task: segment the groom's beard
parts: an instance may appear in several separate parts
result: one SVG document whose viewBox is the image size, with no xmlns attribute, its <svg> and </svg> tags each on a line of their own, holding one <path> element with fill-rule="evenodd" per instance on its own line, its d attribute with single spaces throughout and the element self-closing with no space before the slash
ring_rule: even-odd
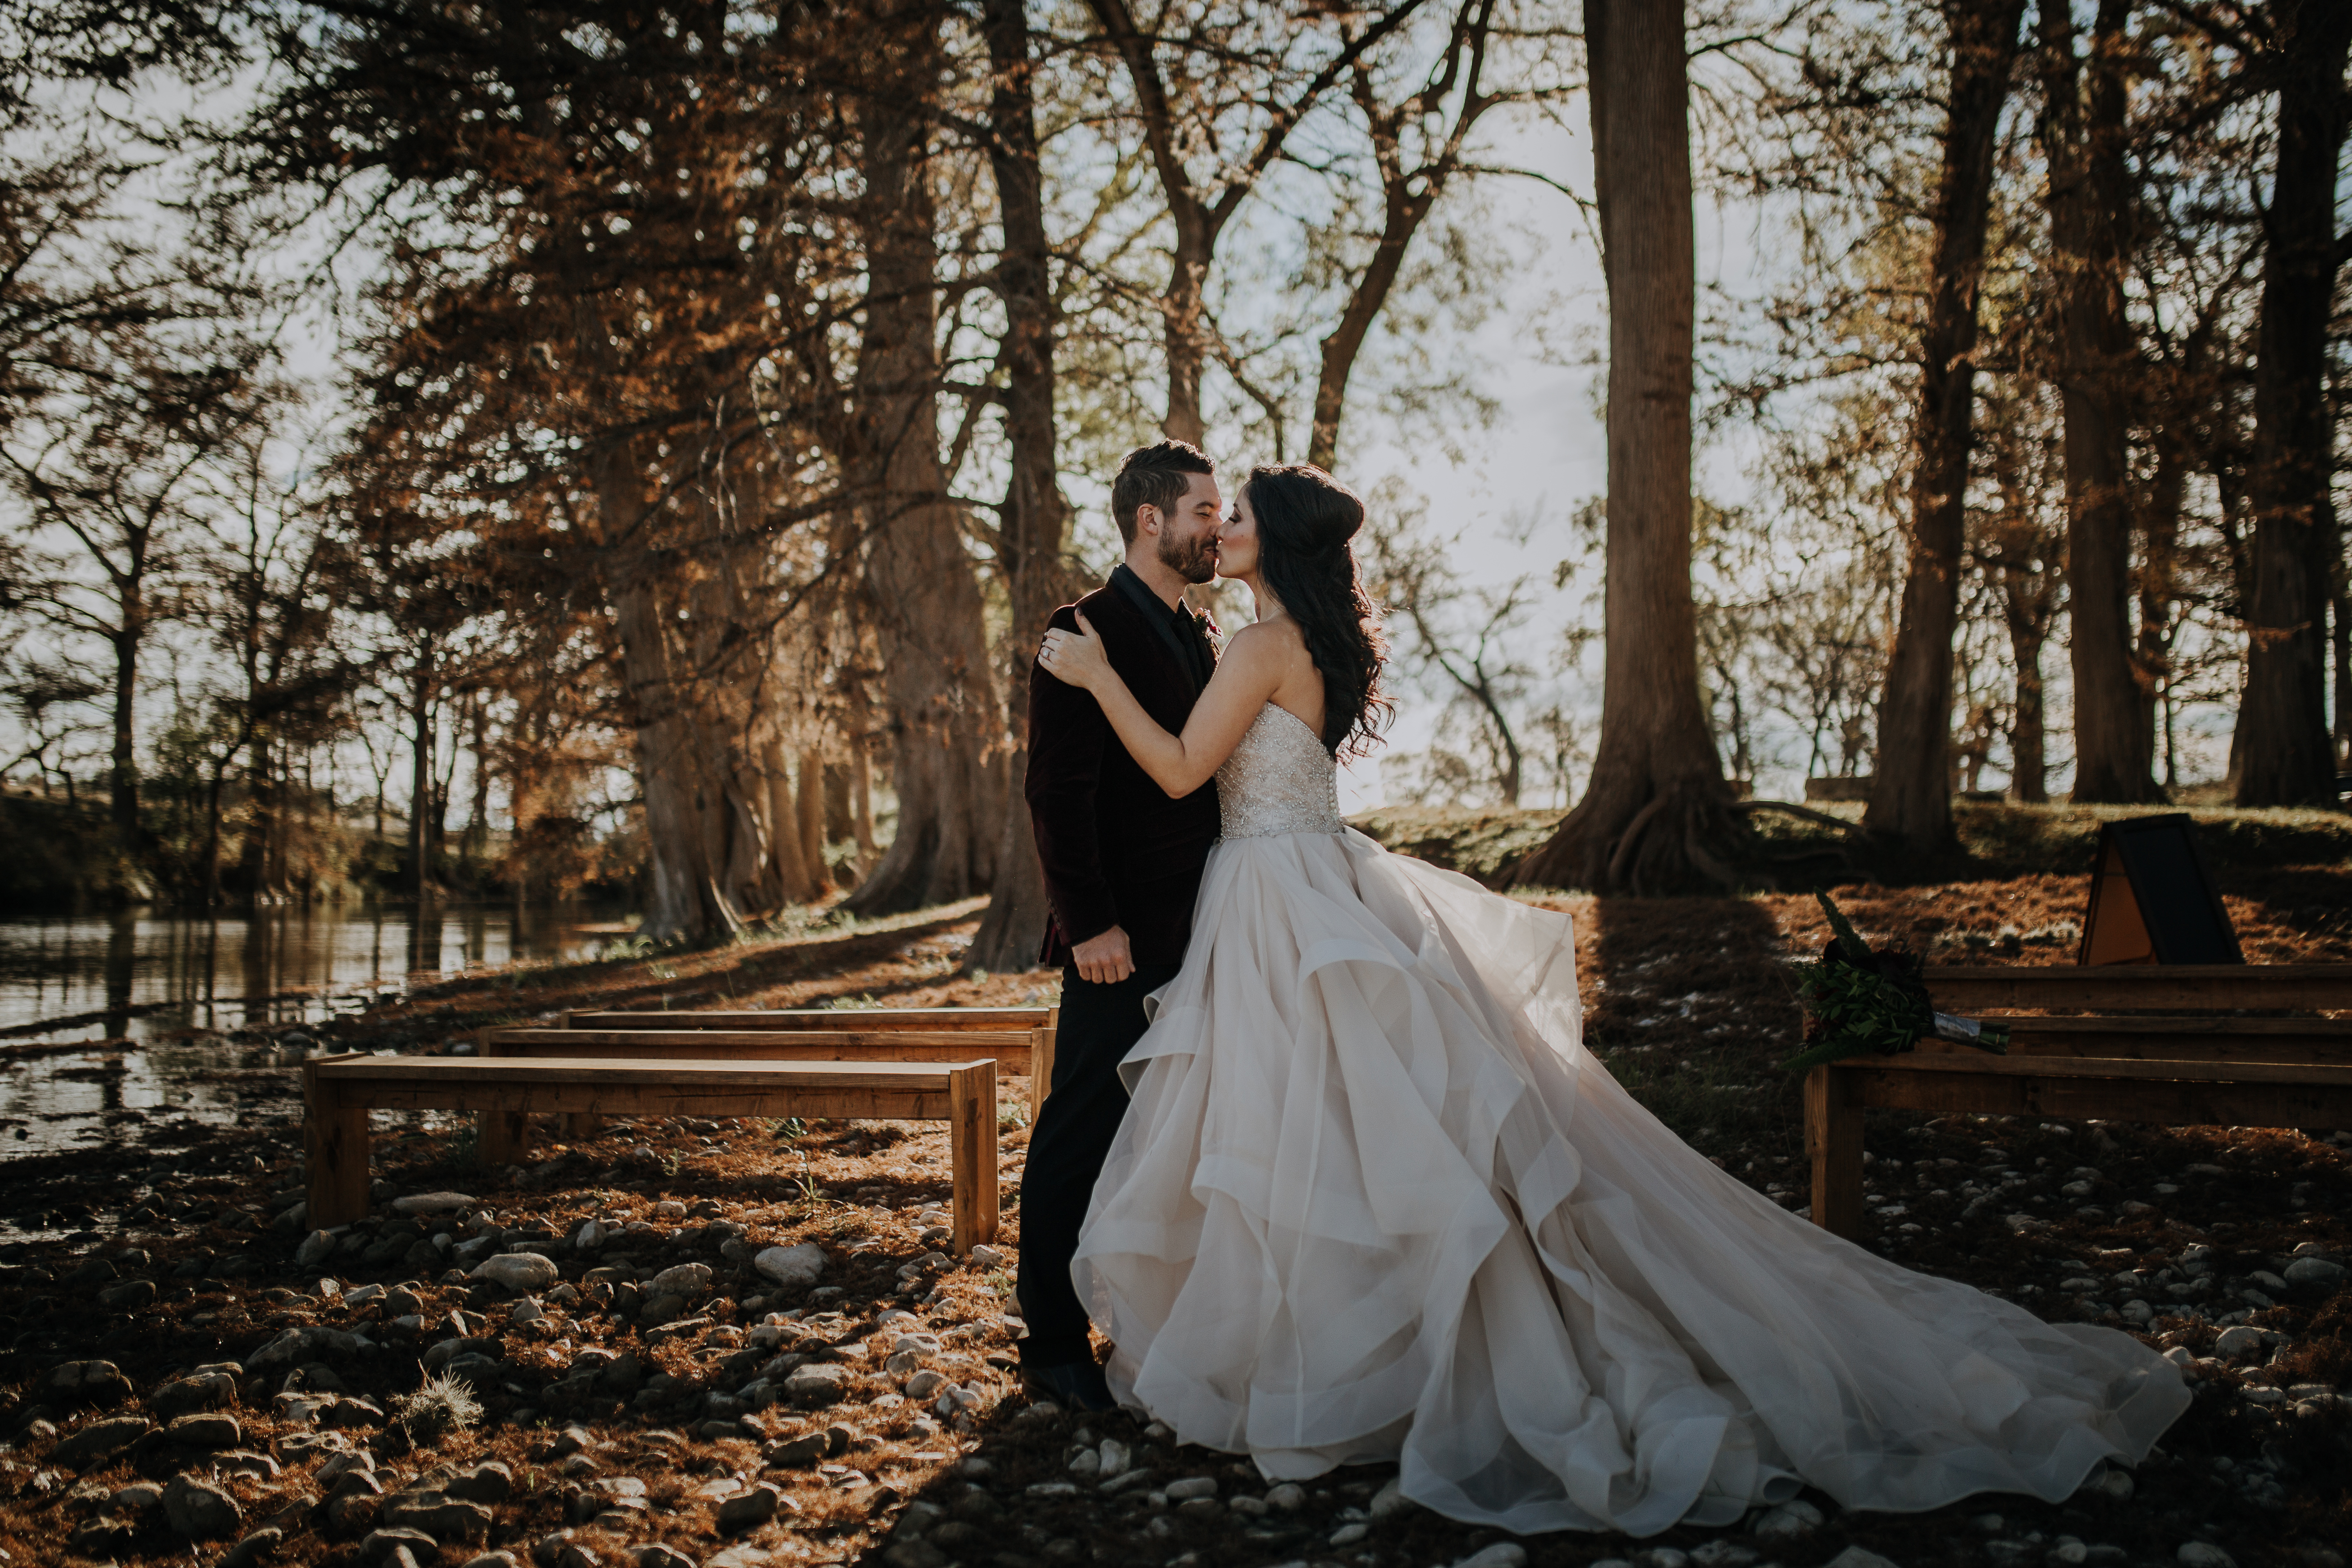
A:
<svg viewBox="0 0 2352 1568">
<path fill-rule="evenodd" d="M 1159 560 L 1191 584 L 1207 584 L 1215 574 L 1215 537 L 1180 542 L 1162 534 L 1158 546 Z"/>
</svg>

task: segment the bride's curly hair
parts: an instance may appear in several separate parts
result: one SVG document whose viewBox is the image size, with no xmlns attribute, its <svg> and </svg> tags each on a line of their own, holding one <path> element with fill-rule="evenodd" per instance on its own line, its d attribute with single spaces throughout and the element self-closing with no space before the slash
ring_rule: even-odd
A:
<svg viewBox="0 0 2352 1568">
<path fill-rule="evenodd" d="M 1298 622 L 1308 651 L 1326 685 L 1322 744 L 1334 754 L 1366 755 L 1377 743 L 1393 709 L 1381 687 L 1387 647 L 1375 608 L 1368 597 L 1349 542 L 1364 522 L 1365 507 L 1358 496 L 1323 469 L 1309 464 L 1260 465 L 1252 470 L 1242 489 L 1255 518 L 1263 577 L 1281 605 Z"/>
</svg>

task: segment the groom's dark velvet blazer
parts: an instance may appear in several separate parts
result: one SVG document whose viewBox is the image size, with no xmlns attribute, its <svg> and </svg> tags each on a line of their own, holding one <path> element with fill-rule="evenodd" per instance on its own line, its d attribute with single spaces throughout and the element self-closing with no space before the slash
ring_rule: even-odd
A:
<svg viewBox="0 0 2352 1568">
<path fill-rule="evenodd" d="M 1030 681 L 1029 748 L 1024 786 L 1052 913 L 1041 960 L 1055 966 L 1068 962 L 1070 947 L 1118 925 L 1126 931 L 1136 964 L 1176 964 L 1182 958 L 1206 854 L 1220 830 L 1214 782 L 1173 800 L 1129 755 L 1091 693 L 1061 682 L 1034 663 Z M 1207 638 L 1187 614 L 1170 608 L 1122 564 L 1104 587 L 1055 611 L 1050 625 L 1075 632 L 1081 609 L 1104 643 L 1109 660 L 1146 711 L 1171 732 L 1179 732 L 1215 666 Z"/>
</svg>

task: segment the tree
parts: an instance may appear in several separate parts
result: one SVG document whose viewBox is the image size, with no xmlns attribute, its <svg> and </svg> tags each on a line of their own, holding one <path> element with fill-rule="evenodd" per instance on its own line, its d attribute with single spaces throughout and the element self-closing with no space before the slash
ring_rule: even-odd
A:
<svg viewBox="0 0 2352 1568">
<path fill-rule="evenodd" d="M 2344 75 L 2352 36 L 2352 7 L 2320 0 L 2273 0 L 2251 60 L 2277 98 L 2275 168 L 2263 225 L 2265 241 L 2253 397 L 2255 421 L 2248 501 L 2252 521 L 2245 684 L 2241 711 L 2237 801 L 2242 806 L 2335 804 L 2334 752 L 2325 712 L 2326 617 L 2332 584 L 2331 556 L 2340 552 L 2331 495 L 2334 435 L 2328 388 L 2328 334 L 2336 272 L 2348 244 L 2335 230 L 2338 160 L 2348 120 Z"/>
<path fill-rule="evenodd" d="M 2008 93 L 2024 0 L 1948 0 L 1948 103 L 1934 210 L 1928 301 L 1919 337 L 1919 389 L 1914 437 L 1917 450 L 1912 479 L 1910 556 L 1895 645 L 1880 703 L 1877 772 L 1863 826 L 1874 838 L 1913 855 L 1935 854 L 1954 843 L 1949 773 L 1951 695 L 1970 463 L 1978 307 L 1999 121 Z"/>
<path fill-rule="evenodd" d="M 1726 851 L 1745 837 L 1701 702 L 1692 580 L 1691 408 L 1695 273 L 1686 53 L 1681 8 L 1625 0 L 1586 0 L 1585 16 L 1597 202 L 1609 301 L 1605 641 L 1601 730 L 1585 795 L 1549 840 L 1511 871 L 1512 882 L 1653 893 L 1701 882 L 1727 887 L 1736 879 Z"/>
<path fill-rule="evenodd" d="M 856 415 L 844 457 L 864 522 L 867 613 L 880 640 L 900 822 L 891 847 L 846 903 L 860 915 L 900 912 L 985 892 L 993 878 L 1008 796 L 1001 703 L 992 680 L 981 595 L 958 507 L 950 501 L 939 437 L 938 247 L 932 112 L 944 62 L 941 12 L 927 0 L 876 0 L 866 18 L 873 27 L 856 147 L 866 192 L 855 208 L 866 264 L 865 319 L 854 383 Z"/>
<path fill-rule="evenodd" d="M 2056 360 L 2063 406 L 2068 588 L 2075 746 L 2074 801 L 2137 804 L 2163 799 L 2150 772 L 2142 672 L 2136 668 L 2128 601 L 2131 574 L 2130 376 L 2137 356 L 2124 302 L 2134 195 L 2126 166 L 2126 0 L 2099 0 L 2086 62 L 2077 58 L 2072 0 L 2041 0 L 2040 43 L 2043 93 L 2042 136 L 2046 164 L 2051 258 L 2055 272 Z"/>
<path fill-rule="evenodd" d="M 1323 27 L 1280 18 L 1265 26 L 1272 41 L 1252 37 L 1252 22 L 1213 13 L 1201 18 L 1192 37 L 1168 37 L 1139 26 L 1128 0 L 1088 0 L 1089 8 L 1129 75 L 1142 136 L 1161 186 L 1173 232 L 1167 279 L 1158 297 L 1168 387 L 1162 434 L 1200 446 L 1205 438 L 1201 384 L 1213 337 L 1207 309 L 1207 285 L 1218 246 L 1237 211 L 1280 157 L 1303 119 L 1354 70 L 1359 60 L 1412 17 L 1424 0 L 1392 0 L 1358 31 L 1351 19 L 1338 24 L 1338 45 L 1315 60 L 1310 50 L 1328 36 Z M 1159 56 L 1163 47 L 1179 57 L 1178 71 L 1164 70 Z"/>
<path fill-rule="evenodd" d="M 998 515 L 994 552 L 1013 614 L 1004 662 L 1005 689 L 1023 701 L 1028 663 L 1055 607 L 1073 584 L 1066 560 L 1070 514 L 1057 479 L 1055 400 L 1058 306 L 1054 290 L 1036 116 L 1036 67 L 1024 0 L 984 0 L 983 19 L 992 69 L 988 150 L 1004 239 L 996 274 L 1006 321 L 1000 356 L 1004 374 L 1003 413 L 1009 452 L 1007 493 Z M 1036 961 L 1050 913 L 1026 800 L 1017 789 L 1007 789 L 989 910 L 964 959 L 968 968 L 1024 970 Z M 1020 779 L 1026 767 L 1026 716 L 1015 712 L 1007 780 Z"/>
<path fill-rule="evenodd" d="M 1373 59 L 1359 54 L 1349 71 L 1349 98 L 1364 119 L 1379 188 L 1381 221 L 1369 260 L 1358 275 L 1332 330 L 1321 342 L 1307 461 L 1334 469 L 1349 383 L 1370 332 L 1398 281 L 1413 238 L 1453 180 L 1465 172 L 1468 136 L 1483 115 L 1517 96 L 1490 89 L 1486 80 L 1496 0 L 1458 0 L 1443 49 L 1416 89 L 1384 102 Z"/>
</svg>

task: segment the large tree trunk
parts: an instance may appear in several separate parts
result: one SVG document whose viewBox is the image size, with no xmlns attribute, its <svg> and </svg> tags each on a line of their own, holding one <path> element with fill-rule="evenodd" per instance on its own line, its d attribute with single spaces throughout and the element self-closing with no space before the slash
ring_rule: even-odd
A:
<svg viewBox="0 0 2352 1568">
<path fill-rule="evenodd" d="M 2279 95 L 2276 172 L 2265 219 L 2266 245 L 2254 385 L 2255 434 L 2250 483 L 2252 531 L 2245 683 L 2239 720 L 2237 803 L 2245 806 L 2334 805 L 2334 768 L 2325 706 L 2326 628 L 2330 574 L 2324 549 L 2335 540 L 2331 497 L 2333 425 L 2326 384 L 2329 318 L 2337 259 L 2334 216 L 2338 155 L 2346 130 L 2345 65 L 2352 33 L 2352 8 L 2336 0 L 2279 0 L 2270 8 L 2276 34 L 2268 51 Z"/>
<path fill-rule="evenodd" d="M 1008 330 L 1001 353 L 1007 371 L 1005 414 L 1011 460 L 1008 491 L 1000 523 L 1000 562 L 1013 614 L 1004 660 L 1008 692 L 1025 692 L 1027 668 L 1052 612 L 1070 585 L 1065 561 L 1068 510 L 1057 487 L 1055 410 L 1056 316 L 1043 205 L 1030 41 L 1024 0 L 984 0 L 983 11 L 993 76 L 992 161 L 1004 236 L 998 291 L 1005 306 Z M 1007 788 L 996 859 L 997 871 L 991 904 L 964 961 L 972 969 L 1024 970 L 1036 963 L 1050 911 L 1026 800 L 1020 789 Z M 1016 782 L 1026 769 L 1025 716 L 1015 715 L 1007 777 Z"/>
<path fill-rule="evenodd" d="M 1911 551 L 1897 631 L 1880 703 L 1876 778 L 1863 825 L 1874 836 L 1903 853 L 1933 854 L 1954 845 L 1949 773 L 1953 648 L 1964 547 L 1965 494 L 1969 468 L 1979 297 L 1996 133 L 2017 46 L 2023 0 L 1958 0 L 1948 7 L 1951 60 L 1948 119 L 1935 211 L 1935 247 L 1927 315 L 1922 335 L 1920 402 L 1916 416 Z"/>
<path fill-rule="evenodd" d="M 894 913 L 969 897 L 990 887 L 1003 824 L 1003 720 L 988 666 L 982 601 L 956 509 L 948 500 L 939 442 L 935 206 L 929 177 L 929 120 L 913 110 L 935 95 L 940 55 L 937 12 L 917 0 L 879 8 L 877 18 L 887 70 L 867 109 L 862 152 L 867 189 L 858 215 L 867 250 L 866 320 L 857 374 L 867 544 L 866 591 L 881 650 L 900 816 L 892 847 L 846 902 L 859 915 Z"/>
<path fill-rule="evenodd" d="M 1585 796 L 1549 841 L 1512 870 L 1514 883 L 1650 892 L 1735 879 L 1723 853 L 1742 830 L 1715 748 L 1700 694 L 1691 576 L 1690 414 L 1695 279 L 1686 66 L 1682 8 L 1634 0 L 1588 0 L 1585 5 L 1598 199 L 1610 309 L 1604 694 L 1601 735 Z"/>
<path fill-rule="evenodd" d="M 2145 760 L 2150 751 L 2145 703 L 2134 664 L 2127 607 L 2130 572 L 2127 429 L 2132 339 L 2125 315 L 2123 288 L 2131 191 L 2125 159 L 2126 0 L 2101 0 L 2091 42 L 2085 95 L 2070 0 L 2041 0 L 2044 92 L 2042 139 L 2049 165 L 2048 215 L 2057 283 L 2066 501 L 2076 770 L 2073 798 L 2077 802 L 2144 803 L 2162 798 Z"/>
</svg>

